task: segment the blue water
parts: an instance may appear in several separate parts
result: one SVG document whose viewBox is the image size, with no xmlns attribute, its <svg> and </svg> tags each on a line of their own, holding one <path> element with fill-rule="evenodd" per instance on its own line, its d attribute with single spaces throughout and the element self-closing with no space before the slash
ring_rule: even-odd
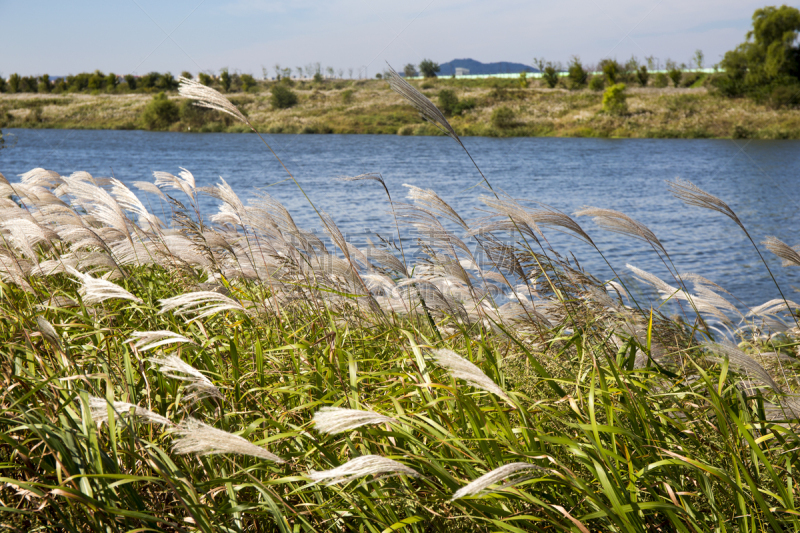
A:
<svg viewBox="0 0 800 533">
<path fill-rule="evenodd" d="M 664 181 L 680 176 L 723 199 L 732 207 L 757 242 L 772 234 L 791 245 L 800 244 L 800 235 L 794 225 L 800 205 L 800 141 L 665 140 L 522 138 L 513 139 L 465 138 L 464 143 L 493 186 L 517 198 L 540 201 L 570 214 L 583 205 L 619 210 L 647 225 L 660 239 L 681 272 L 693 272 L 713 280 L 751 306 L 776 297 L 778 293 L 743 233 L 731 220 L 715 212 L 685 206 L 669 194 Z M 113 176 L 126 183 L 151 180 L 153 171 L 179 172 L 183 166 L 193 173 L 199 186 L 211 186 L 222 176 L 244 200 L 261 188 L 283 202 L 302 228 L 319 229 L 318 219 L 285 171 L 254 134 L 199 134 L 129 131 L 33 130 L 8 130 L 18 140 L 12 148 L 0 150 L 0 171 L 8 178 L 40 166 L 66 174 L 83 169 L 95 176 Z M 319 208 L 329 213 L 345 233 L 357 240 L 369 232 L 389 236 L 395 231 L 383 190 L 375 182 L 335 182 L 337 176 L 376 172 L 383 176 L 395 201 L 405 199 L 404 183 L 433 189 L 467 220 L 481 217 L 479 195 L 483 193 L 479 174 L 459 146 L 449 138 L 364 135 L 273 135 L 265 137 Z M 586 217 L 577 219 L 619 272 L 629 263 L 668 279 L 665 267 L 647 244 L 602 230 Z M 584 269 L 604 279 L 612 275 L 598 254 L 574 238 L 550 230 L 546 236 L 559 253 L 574 252 Z M 800 268 L 784 268 L 771 253 L 763 251 L 789 298 L 799 299 L 791 285 L 800 285 Z M 207 199 L 204 212 L 215 213 L 217 200 Z M 160 213 L 156 198 L 150 197 L 154 212 Z"/>
</svg>

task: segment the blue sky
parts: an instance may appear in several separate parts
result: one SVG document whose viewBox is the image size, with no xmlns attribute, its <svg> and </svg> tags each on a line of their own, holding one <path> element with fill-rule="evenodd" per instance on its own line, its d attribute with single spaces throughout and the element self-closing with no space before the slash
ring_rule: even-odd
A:
<svg viewBox="0 0 800 533">
<path fill-rule="evenodd" d="M 765 5 L 762 1 L 732 0 L 574 0 L 550 1 L 494 0 L 490 1 L 420 0 L 391 1 L 329 0 L 321 3 L 308 0 L 193 0 L 189 1 L 115 0 L 69 2 L 44 0 L 0 0 L 0 34 L 3 38 L 0 66 L 1 75 L 67 74 L 98 69 L 119 74 L 159 71 L 217 71 L 223 67 L 260 75 L 264 66 L 272 76 L 275 63 L 291 68 L 317 62 L 343 72 L 365 70 L 370 77 L 384 68 L 386 60 L 396 68 L 428 58 L 440 62 L 469 57 L 485 62 L 513 61 L 531 64 L 535 56 L 565 63 L 575 54 L 590 64 L 604 58 L 654 57 L 688 63 L 696 49 L 703 49 L 708 67 L 719 60 L 722 54 L 744 40 L 754 10 Z"/>
</svg>

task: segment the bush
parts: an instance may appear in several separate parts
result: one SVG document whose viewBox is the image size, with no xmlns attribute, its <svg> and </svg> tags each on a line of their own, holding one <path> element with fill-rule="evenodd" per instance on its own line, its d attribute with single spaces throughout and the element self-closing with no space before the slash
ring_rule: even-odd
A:
<svg viewBox="0 0 800 533">
<path fill-rule="evenodd" d="M 458 98 L 454 91 L 448 89 L 444 89 L 439 92 L 438 99 L 438 107 L 446 116 L 450 116 L 454 114 L 459 104 Z"/>
<path fill-rule="evenodd" d="M 116 88 L 118 84 L 118 80 L 117 75 L 113 73 L 109 73 L 105 78 L 104 82 L 105 86 L 108 91 L 112 91 Z"/>
<path fill-rule="evenodd" d="M 616 84 L 621 69 L 620 66 L 616 60 L 606 59 L 601 62 L 601 69 L 605 77 L 608 84 L 612 85 Z"/>
<path fill-rule="evenodd" d="M 4 77 L 0 76 L 0 93 L 4 93 L 8 90 L 7 83 Z"/>
<path fill-rule="evenodd" d="M 248 74 L 243 74 L 240 76 L 242 91 L 247 92 L 252 89 L 257 88 L 257 83 L 255 79 L 252 75 Z"/>
<path fill-rule="evenodd" d="M 213 110 L 195 105 L 192 100 L 186 99 L 181 101 L 179 108 L 179 117 L 182 124 L 190 128 L 198 129 L 217 118 L 219 118 L 219 113 Z"/>
<path fill-rule="evenodd" d="M 354 91 L 351 89 L 347 89 L 341 93 L 341 97 L 342 101 L 344 104 L 348 104 L 352 102 L 353 101 L 353 97 Z"/>
<path fill-rule="evenodd" d="M 681 87 L 688 88 L 692 86 L 702 77 L 702 73 L 686 73 L 682 75 L 680 83 Z"/>
<path fill-rule="evenodd" d="M 491 119 L 491 124 L 498 129 L 505 129 L 514 127 L 516 124 L 516 120 L 514 112 L 510 108 L 503 106 L 497 108 L 492 112 Z"/>
<path fill-rule="evenodd" d="M 298 103 L 298 97 L 294 92 L 283 84 L 274 84 L 271 89 L 271 97 L 270 101 L 273 108 L 278 109 L 286 109 L 292 107 Z"/>
<path fill-rule="evenodd" d="M 570 82 L 570 89 L 579 89 L 585 87 L 587 83 L 588 74 L 581 64 L 580 59 L 576 56 L 574 56 L 570 64 L 568 71 L 568 78 Z"/>
<path fill-rule="evenodd" d="M 555 88 L 558 83 L 559 79 L 559 75 L 557 70 L 552 64 L 548 64 L 543 71 L 542 78 L 550 89 Z"/>
<path fill-rule="evenodd" d="M 157 82 L 161 75 L 157 72 L 150 72 L 150 73 L 143 75 L 139 80 L 138 84 L 140 88 L 147 89 L 151 89 L 155 88 Z"/>
<path fill-rule="evenodd" d="M 627 113 L 628 109 L 627 107 L 626 96 L 624 92 L 626 88 L 625 84 L 620 83 L 611 86 L 606 89 L 603 95 L 602 106 L 604 112 L 611 115 L 622 115 Z"/>
<path fill-rule="evenodd" d="M 650 75 L 646 66 L 645 65 L 641 65 L 636 72 L 636 77 L 638 82 L 640 86 L 645 87 L 648 83 Z"/>
<path fill-rule="evenodd" d="M 529 82 L 527 78 L 527 72 L 522 71 L 519 75 L 519 84 L 521 88 L 528 88 L 529 84 Z"/>
<path fill-rule="evenodd" d="M 160 92 L 148 103 L 143 112 L 141 117 L 144 127 L 149 130 L 165 130 L 172 124 L 178 121 L 180 116 L 178 107 L 173 101 L 169 100 L 164 92 Z"/>
<path fill-rule="evenodd" d="M 660 88 L 664 88 L 668 86 L 668 78 L 666 74 L 661 72 L 656 74 L 653 84 L 654 87 Z"/>
<path fill-rule="evenodd" d="M 38 86 L 38 93 L 50 93 L 52 88 L 48 74 L 45 74 L 40 77 L 40 80 Z"/>
<path fill-rule="evenodd" d="M 156 88 L 162 91 L 172 91 L 177 90 L 178 86 L 178 82 L 171 73 L 167 72 L 159 77 L 156 83 Z"/>
<path fill-rule="evenodd" d="M 182 71 L 180 75 L 182 77 L 188 79 L 193 79 L 193 77 L 191 73 L 187 71 Z"/>
<path fill-rule="evenodd" d="M 789 85 L 777 86 L 770 92 L 768 100 L 768 106 L 773 109 L 790 108 L 796 108 L 800 106 L 800 85 L 795 84 L 793 85 Z"/>
<path fill-rule="evenodd" d="M 433 60 L 425 59 L 419 64 L 419 70 L 425 78 L 433 78 L 437 77 L 437 73 L 440 72 L 440 68 L 439 64 L 432 61 Z"/>
<path fill-rule="evenodd" d="M 201 84 L 206 86 L 210 86 L 212 82 L 212 78 L 209 74 L 201 72 L 199 73 L 198 74 L 198 80 Z"/>
<path fill-rule="evenodd" d="M 597 91 L 602 91 L 605 86 L 605 81 L 603 76 L 593 76 L 590 80 L 588 85 L 590 90 Z"/>
</svg>

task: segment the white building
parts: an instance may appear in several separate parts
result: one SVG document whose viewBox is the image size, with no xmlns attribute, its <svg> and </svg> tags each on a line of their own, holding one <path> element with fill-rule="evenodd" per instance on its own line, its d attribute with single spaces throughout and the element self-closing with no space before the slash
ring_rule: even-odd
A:
<svg viewBox="0 0 800 533">
<path fill-rule="evenodd" d="M 457 68 L 459 67 L 455 68 L 455 75 L 458 76 L 462 76 L 469 75 L 469 69 L 465 68 Z"/>
</svg>

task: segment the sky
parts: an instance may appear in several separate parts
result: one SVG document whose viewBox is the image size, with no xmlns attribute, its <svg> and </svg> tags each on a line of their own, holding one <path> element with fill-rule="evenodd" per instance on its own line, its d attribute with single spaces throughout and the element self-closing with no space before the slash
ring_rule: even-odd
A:
<svg viewBox="0 0 800 533">
<path fill-rule="evenodd" d="M 608 57 L 619 59 L 654 57 L 663 65 L 668 58 L 688 65 L 697 49 L 703 50 L 706 67 L 718 62 L 724 53 L 743 41 L 755 10 L 765 5 L 762 0 L 482 0 L 406 0 L 399 2 L 348 0 L 313 1 L 309 0 L 93 0 L 74 2 L 43 0 L 0 0 L 0 34 L 3 38 L 0 56 L 0 74 L 38 75 L 47 73 L 53 76 L 98 70 L 120 74 L 156 72 L 217 72 L 222 68 L 261 76 L 265 67 L 272 77 L 276 64 L 294 69 L 317 62 L 345 75 L 372 77 L 389 63 L 399 71 L 407 63 L 417 64 L 425 58 L 441 63 L 458 58 L 471 58 L 483 62 L 510 61 L 531 65 L 535 56 L 566 64 L 573 55 L 590 65 Z"/>
</svg>

